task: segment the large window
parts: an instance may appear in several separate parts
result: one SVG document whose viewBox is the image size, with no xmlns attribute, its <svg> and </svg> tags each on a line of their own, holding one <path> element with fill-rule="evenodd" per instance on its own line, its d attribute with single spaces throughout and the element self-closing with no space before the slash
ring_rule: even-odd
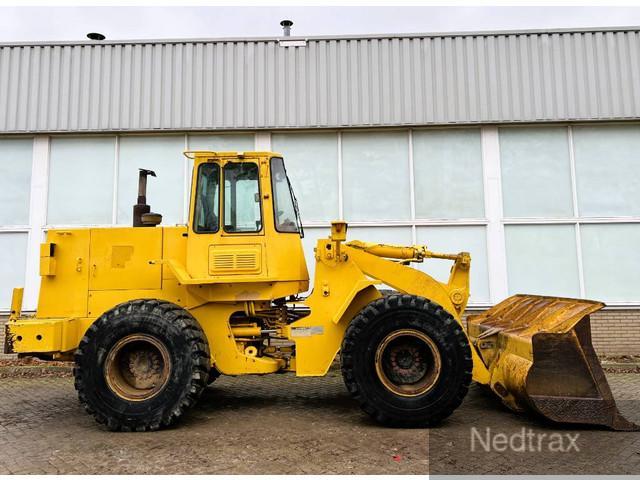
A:
<svg viewBox="0 0 640 480">
<path fill-rule="evenodd" d="M 572 127 L 575 150 L 575 161 L 578 207 L 579 215 L 587 217 L 640 216 L 640 125 L 617 125 L 615 126 Z"/>
<path fill-rule="evenodd" d="M 501 168 L 502 178 L 503 208 L 505 217 L 571 217 L 573 213 L 572 198 L 570 157 L 568 137 L 566 127 L 533 127 L 531 128 L 503 128 L 499 130 Z"/>
<path fill-rule="evenodd" d="M 505 228 L 508 274 L 509 294 L 525 293 L 555 296 L 576 297 L 580 296 L 575 230 L 573 225 L 507 225 Z"/>
<path fill-rule="evenodd" d="M 585 278 L 585 293 L 587 297 L 605 300 L 611 302 L 639 302 L 640 296 L 640 224 L 612 224 L 586 224 L 580 226 L 582 240 L 581 244 Z"/>
<path fill-rule="evenodd" d="M 349 221 L 408 220 L 411 219 L 409 177 L 409 144 L 407 132 L 345 132 L 342 137 L 344 217 Z"/>
<path fill-rule="evenodd" d="M 188 146 L 189 150 L 200 150 L 220 152 L 232 151 L 236 152 L 255 151 L 254 134 L 194 134 L 188 136 Z"/>
<path fill-rule="evenodd" d="M 209 164 L 203 164 L 199 165 L 195 205 L 194 220 L 194 224 L 193 228 L 196 233 L 216 233 L 219 229 L 219 206 L 220 190 L 219 165 L 211 163 Z"/>
<path fill-rule="evenodd" d="M 0 225 L 27 225 L 29 221 L 29 205 L 33 142 L 32 138 L 19 139 L 0 139 Z"/>
<path fill-rule="evenodd" d="M 224 228 L 225 232 L 236 233 L 259 232 L 262 228 L 262 220 L 260 202 L 258 164 L 249 162 L 241 162 L 237 163 L 227 163 L 224 167 Z"/>
<path fill-rule="evenodd" d="M 53 137 L 50 142 L 50 153 L 48 201 L 47 223 L 51 225 L 78 224 L 112 224 L 114 168 L 116 145 L 116 137 L 87 137 Z M 131 201 L 131 206 L 136 201 Z"/>
<path fill-rule="evenodd" d="M 413 148 L 415 187 L 415 201 L 416 217 L 422 219 L 483 218 L 484 212 L 481 142 L 479 129 L 456 129 L 438 130 L 417 130 L 413 132 Z"/>
<path fill-rule="evenodd" d="M 147 192 L 147 201 L 151 206 L 152 210 L 163 215 L 162 225 L 172 225 L 184 223 L 185 211 L 184 195 L 185 191 L 185 158 L 183 154 L 185 147 L 185 140 L 184 135 L 166 135 L 162 136 L 120 136 L 118 175 L 118 197 L 117 224 L 130 224 L 132 220 L 132 207 L 136 201 L 137 195 L 138 169 L 143 168 L 155 171 L 157 177 L 149 180 Z"/>
<path fill-rule="evenodd" d="M 8 309 L 11 303 L 12 290 L 16 287 L 24 287 L 27 249 L 27 241 L 28 237 L 27 233 L 12 233 L 4 232 L 0 234 L 0 261 L 2 264 L 2 275 L 0 275 L 0 308 L 4 309 Z"/>
<path fill-rule="evenodd" d="M 283 154 L 288 174 L 298 201 L 302 219 L 304 223 L 323 222 L 329 222 L 339 217 L 338 193 L 338 137 L 336 133 L 319 133 L 303 134 L 293 133 L 281 134 L 272 134 L 272 150 Z"/>
</svg>

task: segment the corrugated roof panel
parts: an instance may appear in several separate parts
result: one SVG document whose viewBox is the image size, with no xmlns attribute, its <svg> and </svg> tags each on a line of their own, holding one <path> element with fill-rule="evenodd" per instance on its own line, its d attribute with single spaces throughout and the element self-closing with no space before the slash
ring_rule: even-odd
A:
<svg viewBox="0 0 640 480">
<path fill-rule="evenodd" d="M 390 126 L 432 124 L 630 119 L 640 118 L 640 35 L 637 29 L 554 32 L 525 32 L 307 39 L 303 46 L 283 47 L 275 39 L 90 43 L 74 44 L 0 45 L 0 133 L 87 131 L 129 131 Z"/>
</svg>

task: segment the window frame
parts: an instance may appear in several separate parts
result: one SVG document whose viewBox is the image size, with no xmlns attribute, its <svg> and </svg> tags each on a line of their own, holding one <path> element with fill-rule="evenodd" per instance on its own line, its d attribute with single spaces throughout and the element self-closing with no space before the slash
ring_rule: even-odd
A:
<svg viewBox="0 0 640 480">
<path fill-rule="evenodd" d="M 200 182 L 200 171 L 205 166 L 213 165 L 218 171 L 219 184 L 218 195 L 218 218 L 221 219 L 221 212 L 222 198 L 220 186 L 222 182 L 219 182 L 222 178 L 220 165 L 216 162 L 203 162 L 198 167 L 196 178 L 196 185 L 194 199 L 194 205 L 192 223 L 192 229 L 195 234 L 214 234 L 220 232 L 220 221 L 219 221 L 215 230 L 211 231 L 198 231 L 196 224 L 196 214 L 198 206 L 198 190 Z"/>
<path fill-rule="evenodd" d="M 234 235 L 254 235 L 264 233 L 264 215 L 262 201 L 262 195 L 260 171 L 260 164 L 256 161 L 248 160 L 246 161 L 231 161 L 225 162 L 221 169 L 221 182 L 220 193 L 222 197 L 220 204 L 221 220 L 223 234 Z M 249 231 L 244 231 L 240 232 L 234 231 L 228 231 L 226 228 L 226 204 L 224 203 L 226 200 L 225 190 L 226 190 L 225 184 L 226 178 L 225 170 L 228 165 L 240 165 L 242 164 L 251 164 L 255 166 L 257 171 L 257 178 L 256 180 L 258 187 L 260 219 L 261 224 L 260 229 Z"/>
</svg>

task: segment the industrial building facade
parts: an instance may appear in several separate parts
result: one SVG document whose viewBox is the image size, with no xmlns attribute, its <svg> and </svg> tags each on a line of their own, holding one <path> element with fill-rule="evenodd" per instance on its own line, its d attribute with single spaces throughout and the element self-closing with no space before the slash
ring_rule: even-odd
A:
<svg viewBox="0 0 640 480">
<path fill-rule="evenodd" d="M 350 222 L 349 238 L 405 244 L 427 244 L 432 250 L 451 252 L 466 250 L 472 252 L 471 305 L 482 309 L 518 292 L 599 299 L 611 306 L 594 319 L 594 342 L 600 353 L 640 353 L 640 85 L 640 29 L 551 31 L 528 31 L 392 36 L 97 42 L 0 45 L 0 265 L 0 310 L 8 310 L 13 286 L 25 285 L 25 309 L 37 305 L 39 246 L 47 229 L 131 224 L 138 167 L 156 170 L 158 177 L 150 180 L 148 200 L 166 225 L 187 223 L 190 165 L 183 150 L 251 151 L 268 150 L 282 152 L 299 202 L 305 231 L 304 242 L 311 274 L 314 240 L 327 234 L 330 220 L 342 218 Z M 441 279 L 448 277 L 448 263 L 432 259 L 419 267 Z"/>
</svg>

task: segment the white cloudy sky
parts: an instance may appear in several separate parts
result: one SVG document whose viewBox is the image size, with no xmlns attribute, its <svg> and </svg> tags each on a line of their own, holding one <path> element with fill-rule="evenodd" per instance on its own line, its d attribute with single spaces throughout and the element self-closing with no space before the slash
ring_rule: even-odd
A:
<svg viewBox="0 0 640 480">
<path fill-rule="evenodd" d="M 124 7 L 120 6 L 102 7 L 14 7 L 2 6 L 0 10 L 0 42 L 18 41 L 83 40 L 87 32 L 94 31 L 104 33 L 109 39 L 216 37 L 276 36 L 281 34 L 280 20 L 288 18 L 294 21 L 293 35 L 313 35 L 434 32 L 479 30 L 616 26 L 640 25 L 640 7 L 631 6 L 611 7 L 582 6 L 560 7 L 538 6 L 465 7 L 409 6 L 298 7 L 290 6 L 271 7 L 265 6 L 255 7 L 206 6 L 184 7 Z"/>
</svg>

